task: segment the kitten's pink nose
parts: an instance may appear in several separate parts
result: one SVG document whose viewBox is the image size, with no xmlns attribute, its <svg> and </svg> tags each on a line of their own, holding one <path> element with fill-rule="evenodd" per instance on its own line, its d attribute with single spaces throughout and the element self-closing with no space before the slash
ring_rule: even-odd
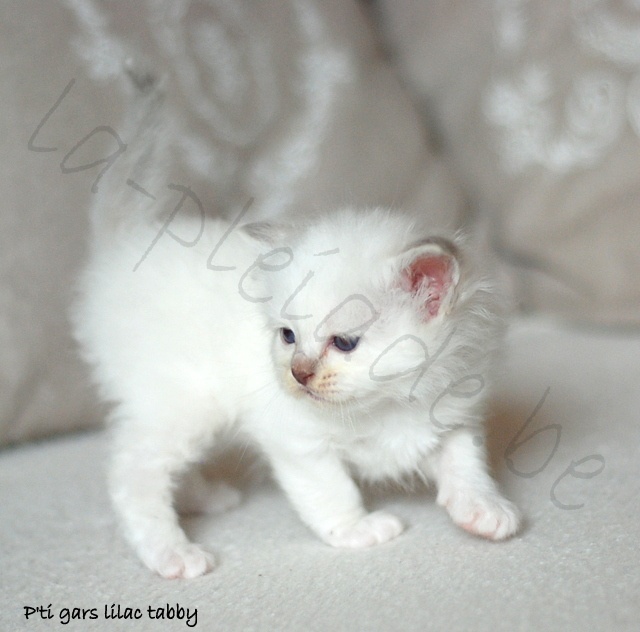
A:
<svg viewBox="0 0 640 632">
<path fill-rule="evenodd" d="M 294 360 L 291 370 L 292 374 L 298 383 L 305 386 L 315 374 L 316 363 L 308 358 L 302 357 Z"/>
</svg>

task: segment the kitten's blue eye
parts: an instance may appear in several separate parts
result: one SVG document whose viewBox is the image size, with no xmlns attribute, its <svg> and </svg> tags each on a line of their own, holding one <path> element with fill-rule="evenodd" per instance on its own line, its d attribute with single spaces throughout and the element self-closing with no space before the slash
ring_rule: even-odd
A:
<svg viewBox="0 0 640 632">
<path fill-rule="evenodd" d="M 286 328 L 282 328 L 281 331 L 281 336 L 283 341 L 287 344 L 291 344 L 295 343 L 296 338 L 294 332 L 290 329 Z"/>
<path fill-rule="evenodd" d="M 359 341 L 359 337 L 335 336 L 333 339 L 333 345 L 340 350 L 344 352 L 349 352 L 353 350 L 357 345 Z"/>
</svg>

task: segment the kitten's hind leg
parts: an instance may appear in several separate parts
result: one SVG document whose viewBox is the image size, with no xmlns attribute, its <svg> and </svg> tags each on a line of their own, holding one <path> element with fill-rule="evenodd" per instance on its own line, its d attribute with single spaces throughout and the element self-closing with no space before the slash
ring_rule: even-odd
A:
<svg viewBox="0 0 640 632">
<path fill-rule="evenodd" d="M 205 478 L 198 467 L 194 467 L 183 478 L 176 494 L 174 506 L 180 515 L 198 514 L 206 514 L 213 515 L 225 512 L 236 507 L 240 504 L 242 496 L 237 489 L 223 481 L 210 481 Z"/>
<path fill-rule="evenodd" d="M 139 419 L 121 419 L 115 430 L 115 443 L 109 478 L 111 497 L 123 524 L 126 537 L 147 566 L 165 578 L 192 578 L 209 572 L 214 566 L 213 556 L 189 540 L 180 526 L 173 501 L 173 493 L 177 477 L 207 448 L 212 439 L 216 425 L 210 418 L 192 419 L 187 423 L 167 419 L 166 413 L 149 423 L 141 423 Z"/>
<path fill-rule="evenodd" d="M 519 529 L 521 522 L 520 512 L 515 505 L 503 497 L 487 470 L 486 457 L 482 441 L 477 433 L 463 427 L 444 436 L 441 450 L 428 458 L 428 465 L 436 479 L 438 487 L 437 503 L 446 508 L 454 522 L 472 534 L 495 540 L 502 540 L 515 534 Z"/>
</svg>

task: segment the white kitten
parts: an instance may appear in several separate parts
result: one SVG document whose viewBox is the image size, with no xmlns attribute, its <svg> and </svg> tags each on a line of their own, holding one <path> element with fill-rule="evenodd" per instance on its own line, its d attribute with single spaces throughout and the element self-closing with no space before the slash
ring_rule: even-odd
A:
<svg viewBox="0 0 640 632">
<path fill-rule="evenodd" d="M 178 477 L 201 458 L 220 432 L 234 426 L 266 455 L 275 476 L 305 523 L 324 541 L 339 547 L 365 547 L 385 542 L 402 533 L 402 522 L 386 512 L 367 513 L 353 476 L 366 480 L 397 479 L 414 474 L 438 483 L 437 503 L 445 506 L 455 523 L 475 534 L 498 540 L 514 534 L 519 526 L 518 510 L 501 496 L 486 467 L 482 429 L 491 360 L 502 329 L 498 294 L 458 243 L 424 234 L 406 217 L 382 210 L 359 211 L 347 209 L 296 228 L 250 225 L 232 230 L 222 221 L 206 220 L 201 236 L 202 219 L 177 215 L 166 232 L 160 220 L 117 220 L 109 236 L 97 243 L 82 283 L 82 297 L 75 314 L 76 334 L 106 400 L 113 402 L 114 448 L 109 487 L 129 539 L 146 565 L 165 577 L 196 577 L 213 568 L 213 556 L 186 539 L 173 505 L 173 491 Z M 195 481 L 188 507 L 213 504 L 202 481 Z M 226 488 L 220 504 L 231 505 L 238 499 Z"/>
</svg>

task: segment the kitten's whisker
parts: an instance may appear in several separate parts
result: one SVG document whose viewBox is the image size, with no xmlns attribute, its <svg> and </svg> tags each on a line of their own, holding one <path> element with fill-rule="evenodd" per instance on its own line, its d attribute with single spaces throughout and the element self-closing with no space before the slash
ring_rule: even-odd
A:
<svg viewBox="0 0 640 632">
<path fill-rule="evenodd" d="M 237 473 L 240 467 L 242 461 L 251 442 L 250 440 L 246 440 L 245 446 L 236 465 L 236 467 L 234 473 Z"/>
</svg>

